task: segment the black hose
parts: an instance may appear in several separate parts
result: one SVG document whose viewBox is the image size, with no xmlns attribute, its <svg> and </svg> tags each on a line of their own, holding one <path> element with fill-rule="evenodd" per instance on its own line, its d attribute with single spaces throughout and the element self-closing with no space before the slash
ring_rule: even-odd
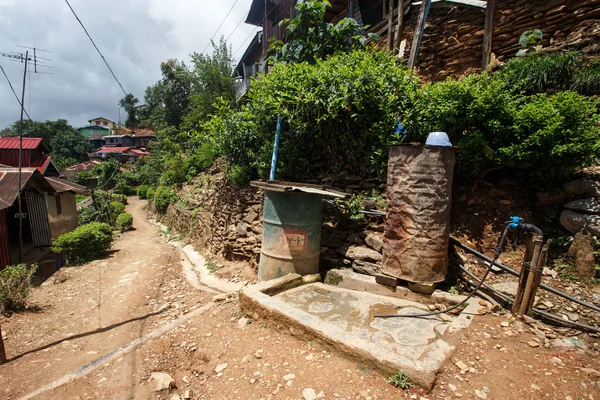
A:
<svg viewBox="0 0 600 400">
<path fill-rule="evenodd" d="M 574 302 L 597 312 L 600 312 L 600 307 L 564 293 L 550 286 L 546 285 L 542 283 L 539 287 L 552 293 L 558 296 Z M 492 261 L 490 258 L 479 252 L 463 244 L 459 241 L 453 238 L 450 238 L 451 243 L 456 246 L 466 251 L 483 260 L 488 262 Z M 500 263 L 495 263 L 495 265 L 509 273 L 514 276 L 519 277 L 520 275 L 518 272 Z"/>
<path fill-rule="evenodd" d="M 472 292 L 464 299 L 460 302 L 446 309 L 428 313 L 416 314 L 407 314 L 403 315 L 399 314 L 377 314 L 373 317 L 386 318 L 396 318 L 401 317 L 408 318 L 419 318 L 433 316 L 449 312 L 456 309 L 464 304 L 474 296 L 484 283 L 485 280 L 489 274 L 493 266 L 503 250 L 504 243 L 510 224 L 505 227 L 505 228 L 502 234 L 494 255 L 494 258 L 486 270 L 481 280 Z"/>
</svg>

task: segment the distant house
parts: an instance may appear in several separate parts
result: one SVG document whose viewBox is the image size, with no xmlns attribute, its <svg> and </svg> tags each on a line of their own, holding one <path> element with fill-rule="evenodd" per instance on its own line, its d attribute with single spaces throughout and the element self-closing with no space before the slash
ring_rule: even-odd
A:
<svg viewBox="0 0 600 400">
<path fill-rule="evenodd" d="M 28 138 L 22 139 L 22 167 L 28 168 L 31 167 L 36 168 L 43 176 L 54 176 L 58 177 L 60 173 L 59 169 L 55 166 L 49 155 L 50 152 L 43 142 L 41 138 Z M 15 167 L 19 167 L 19 155 L 20 141 L 19 137 L 0 137 L 0 163 L 8 166 Z"/>
<path fill-rule="evenodd" d="M 63 169 L 60 176 L 61 179 L 65 179 L 72 182 L 77 179 L 78 174 L 83 173 L 88 173 L 92 171 L 94 167 L 101 164 L 101 162 L 97 160 L 91 160 L 85 162 L 68 167 Z"/>
<path fill-rule="evenodd" d="M 100 158 L 104 160 L 108 160 L 109 158 L 113 157 L 117 158 L 121 160 L 127 160 L 134 157 L 128 153 L 131 147 L 119 146 L 104 146 L 95 152 L 95 156 Z"/>
<path fill-rule="evenodd" d="M 96 135 L 88 137 L 88 139 L 94 150 L 96 150 L 104 146 L 105 142 L 105 135 Z"/>
<path fill-rule="evenodd" d="M 23 222 L 23 255 L 36 248 L 50 246 L 53 238 L 77 228 L 77 213 L 75 199 L 75 194 L 87 194 L 87 188 L 53 177 L 44 177 L 37 168 L 22 168 L 20 176 L 21 183 L 19 187 L 19 169 L 9 166 L 0 166 L 0 270 L 6 266 L 18 262 L 19 232 L 19 223 L 18 194 L 21 194 L 21 207 Z"/>
<path fill-rule="evenodd" d="M 92 126 L 95 125 L 100 126 L 107 127 L 111 129 L 115 129 L 118 125 L 116 123 L 110 120 L 103 117 L 97 117 L 99 118 L 92 119 L 88 121 Z"/>
<path fill-rule="evenodd" d="M 235 86 L 236 97 L 238 100 L 246 94 L 250 86 L 250 80 L 258 74 L 265 74 L 263 61 L 262 63 L 263 53 L 263 33 L 262 30 L 257 32 L 250 44 L 242 56 L 234 71 L 234 75 L 236 79 Z"/>
<path fill-rule="evenodd" d="M 89 125 L 91 126 L 85 126 L 77 129 L 84 137 L 92 138 L 90 137 L 111 135 L 113 131 L 111 128 L 105 126 L 95 125 Z"/>
<path fill-rule="evenodd" d="M 109 136 L 105 136 L 104 139 L 104 145 L 107 146 L 114 145 L 124 147 L 133 147 L 134 145 L 134 140 L 132 135 L 111 135 Z"/>
</svg>

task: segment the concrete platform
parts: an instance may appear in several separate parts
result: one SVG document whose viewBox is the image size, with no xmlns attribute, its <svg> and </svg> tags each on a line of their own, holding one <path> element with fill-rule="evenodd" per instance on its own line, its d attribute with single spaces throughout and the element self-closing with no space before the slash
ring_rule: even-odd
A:
<svg viewBox="0 0 600 400">
<path fill-rule="evenodd" d="M 388 375 L 400 369 L 407 373 L 412 382 L 427 389 L 431 389 L 440 370 L 450 358 L 456 348 L 451 343 L 456 337 L 455 333 L 469 325 L 472 316 L 481 307 L 476 300 L 458 316 L 442 315 L 423 318 L 375 318 L 374 314 L 404 314 L 430 312 L 423 304 L 403 299 L 383 296 L 315 282 L 313 278 L 291 274 L 285 277 L 244 288 L 240 293 L 240 301 L 243 311 L 255 318 L 265 317 L 287 325 L 293 334 L 303 337 L 314 338 L 357 360 L 368 363 Z"/>
</svg>

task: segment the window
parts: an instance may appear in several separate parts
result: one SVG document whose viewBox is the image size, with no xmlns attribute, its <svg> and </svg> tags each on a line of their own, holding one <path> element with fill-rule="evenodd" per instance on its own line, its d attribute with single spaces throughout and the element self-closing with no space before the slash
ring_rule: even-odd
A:
<svg viewBox="0 0 600 400">
<path fill-rule="evenodd" d="M 104 126 L 108 125 L 108 124 L 105 120 L 103 123 Z"/>
<path fill-rule="evenodd" d="M 57 215 L 61 215 L 62 213 L 62 207 L 61 200 L 60 196 L 55 196 L 55 200 L 56 204 Z"/>
</svg>

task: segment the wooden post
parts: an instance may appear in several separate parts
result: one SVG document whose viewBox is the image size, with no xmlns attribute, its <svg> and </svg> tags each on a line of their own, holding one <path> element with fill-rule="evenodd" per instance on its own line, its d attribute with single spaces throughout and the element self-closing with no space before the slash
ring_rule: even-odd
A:
<svg viewBox="0 0 600 400">
<path fill-rule="evenodd" d="M 429 11 L 432 0 L 423 0 L 420 9 L 415 30 L 408 63 L 408 68 L 413 69 L 415 65 L 421 43 L 423 33 L 425 26 L 427 15 Z"/>
<path fill-rule="evenodd" d="M 491 56 L 492 43 L 492 39 L 494 28 L 494 20 L 495 0 L 487 0 L 486 13 L 483 44 L 483 51 L 482 70 L 486 71 L 490 62 Z"/>
<path fill-rule="evenodd" d="M 394 0 L 388 0 L 389 4 L 388 13 L 388 49 L 391 53 L 394 47 L 393 22 Z"/>
<path fill-rule="evenodd" d="M 0 365 L 6 363 L 7 361 L 5 349 L 2 334 L 2 330 L 0 325 Z"/>
<path fill-rule="evenodd" d="M 514 302 L 512 308 L 512 313 L 517 314 L 520 308 L 523 298 L 529 270 L 532 263 L 534 249 L 532 236 L 527 236 L 526 243 L 526 248 L 521 269 L 517 291 Z"/>
<path fill-rule="evenodd" d="M 347 17 L 350 18 L 354 18 L 354 0 L 348 0 L 348 6 Z"/>
<path fill-rule="evenodd" d="M 395 33 L 394 48 L 397 49 L 400 47 L 400 42 L 403 31 L 404 12 L 404 8 L 405 0 L 399 0 L 398 10 L 397 23 L 397 28 Z"/>
</svg>

